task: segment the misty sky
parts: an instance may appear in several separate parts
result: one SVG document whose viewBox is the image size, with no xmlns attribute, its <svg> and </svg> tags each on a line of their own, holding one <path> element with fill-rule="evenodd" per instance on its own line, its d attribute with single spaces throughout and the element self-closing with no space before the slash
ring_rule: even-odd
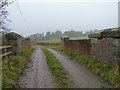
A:
<svg viewBox="0 0 120 90">
<path fill-rule="evenodd" d="M 16 4 L 15 3 L 10 5 L 8 10 L 9 10 L 10 15 L 9 16 L 10 20 L 12 20 L 11 27 L 12 28 L 17 32 L 25 36 L 36 33 L 45 33 L 48 31 L 54 31 L 59 30 L 63 32 L 68 30 L 85 31 L 98 29 L 102 29 L 116 27 L 118 26 L 118 3 L 116 2 L 73 2 L 75 3 L 71 2 L 20 2 L 18 3 L 22 12 L 26 22 L 29 29 L 29 30 L 27 29 L 21 14 L 20 15 L 19 9 L 18 9 Z"/>
</svg>

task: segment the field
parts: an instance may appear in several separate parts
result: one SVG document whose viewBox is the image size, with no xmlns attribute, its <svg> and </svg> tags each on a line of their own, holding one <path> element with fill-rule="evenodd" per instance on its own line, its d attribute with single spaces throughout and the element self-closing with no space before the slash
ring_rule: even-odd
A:
<svg viewBox="0 0 120 90">
<path fill-rule="evenodd" d="M 38 41 L 36 42 L 45 43 L 51 43 L 56 44 L 61 42 L 61 40 L 59 39 L 52 39 L 50 40 Z"/>
<path fill-rule="evenodd" d="M 36 42 L 45 43 L 49 43 L 56 44 L 61 42 L 61 40 L 59 39 L 53 39 L 49 40 L 38 41 Z M 85 39 L 89 39 L 88 36 L 83 36 L 81 37 L 71 37 L 70 40 L 78 40 Z"/>
<path fill-rule="evenodd" d="M 89 39 L 89 37 L 87 36 L 83 36 L 81 37 L 73 37 L 69 39 L 72 40 L 78 40 L 85 39 Z"/>
</svg>

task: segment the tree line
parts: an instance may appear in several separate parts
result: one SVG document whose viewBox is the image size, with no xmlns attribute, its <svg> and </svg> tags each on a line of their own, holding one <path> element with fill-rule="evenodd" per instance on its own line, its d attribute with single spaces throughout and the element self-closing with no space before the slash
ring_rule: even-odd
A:
<svg viewBox="0 0 120 90">
<path fill-rule="evenodd" d="M 37 33 L 29 36 L 26 38 L 29 38 L 33 41 L 39 41 L 46 40 L 55 39 L 59 39 L 63 36 L 76 37 L 80 37 L 87 36 L 91 33 L 98 32 L 98 30 L 93 30 L 92 32 L 92 30 L 84 32 L 82 31 L 76 31 L 74 30 L 66 31 L 62 33 L 62 32 L 58 30 L 54 32 L 47 31 L 49 32 L 45 33 Z"/>
</svg>

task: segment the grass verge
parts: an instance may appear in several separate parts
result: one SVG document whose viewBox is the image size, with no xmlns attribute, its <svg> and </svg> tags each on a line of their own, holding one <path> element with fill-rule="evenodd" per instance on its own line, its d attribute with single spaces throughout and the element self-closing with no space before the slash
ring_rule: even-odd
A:
<svg viewBox="0 0 120 90">
<path fill-rule="evenodd" d="M 98 75 L 108 81 L 115 86 L 115 87 L 120 88 L 120 72 L 118 67 L 120 66 L 117 64 L 105 64 L 95 58 L 91 56 L 89 56 L 78 51 L 66 48 L 62 46 L 47 46 L 50 48 L 60 50 L 66 54 L 70 56 L 74 59 L 81 63 L 81 64 L 86 66 Z"/>
<path fill-rule="evenodd" d="M 46 49 L 44 48 L 42 48 L 43 51 L 46 57 L 47 63 L 54 77 L 56 85 L 58 88 L 70 88 L 70 86 L 68 82 L 68 79 L 66 73 L 63 69 L 63 68 L 54 55 Z"/>
<path fill-rule="evenodd" d="M 17 55 L 11 58 L 11 60 L 5 60 L 2 68 L 2 80 L 3 78 L 2 83 L 2 88 L 14 88 L 18 87 L 17 80 L 18 80 L 26 65 L 28 61 L 28 59 L 31 53 L 36 47 L 30 47 L 30 48 L 22 52 L 21 55 Z"/>
</svg>

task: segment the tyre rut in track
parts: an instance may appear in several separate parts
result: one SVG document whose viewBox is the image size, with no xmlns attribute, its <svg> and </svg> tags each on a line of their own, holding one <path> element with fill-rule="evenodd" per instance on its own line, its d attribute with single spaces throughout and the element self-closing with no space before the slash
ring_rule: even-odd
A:
<svg viewBox="0 0 120 90">
<path fill-rule="evenodd" d="M 34 50 L 30 58 L 30 62 L 28 62 L 27 67 L 24 72 L 22 76 L 20 78 L 19 83 L 18 81 L 20 88 L 53 88 L 55 87 L 54 82 L 52 75 L 52 74 L 49 69 L 46 62 L 44 54 L 40 48 L 36 48 L 38 49 Z"/>
</svg>

